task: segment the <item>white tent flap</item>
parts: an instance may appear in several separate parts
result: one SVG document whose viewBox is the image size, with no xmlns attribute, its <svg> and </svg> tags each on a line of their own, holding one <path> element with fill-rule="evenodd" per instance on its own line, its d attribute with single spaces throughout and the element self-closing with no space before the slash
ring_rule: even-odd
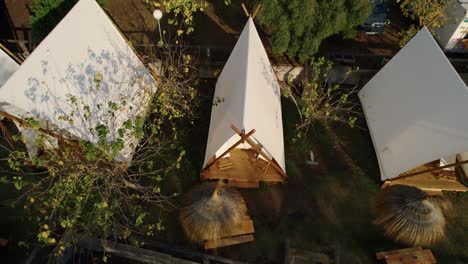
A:
<svg viewBox="0 0 468 264">
<path fill-rule="evenodd" d="M 92 130 L 97 126 L 102 124 L 108 127 L 111 132 L 107 139 L 111 141 L 117 138 L 117 131 L 127 119 L 134 119 L 138 116 L 143 116 L 148 102 L 155 89 L 154 79 L 100 6 L 93 0 L 80 0 L 54 29 L 30 55 L 0 90 L 0 103 L 7 103 L 37 117 L 51 122 L 60 130 L 64 130 L 76 137 L 93 142 L 98 142 L 97 132 Z M 124 139 L 124 148 L 117 160 L 130 162 L 138 141 L 130 135 Z M 73 124 L 62 117 L 70 114 L 74 112 Z M 76 105 L 71 101 L 77 101 Z"/>
<path fill-rule="evenodd" d="M 284 171 L 285 165 L 280 88 L 258 33 L 251 18 L 249 18 L 217 82 L 215 90 L 215 103 L 212 109 L 210 127 L 204 165 L 215 155 L 219 156 L 241 138 L 230 128 L 231 124 L 247 133 L 254 128 L 256 132 L 252 135 L 278 163 Z"/>
<path fill-rule="evenodd" d="M 0 87 L 1 87 L 19 67 L 19 64 L 15 61 L 1 49 L 0 50 Z"/>
<path fill-rule="evenodd" d="M 392 58 L 365 86 L 359 94 L 380 167 L 382 180 L 390 179 L 418 166 L 434 160 L 468 150 L 468 89 L 448 60 L 428 30 L 424 27 L 415 37 Z"/>
</svg>

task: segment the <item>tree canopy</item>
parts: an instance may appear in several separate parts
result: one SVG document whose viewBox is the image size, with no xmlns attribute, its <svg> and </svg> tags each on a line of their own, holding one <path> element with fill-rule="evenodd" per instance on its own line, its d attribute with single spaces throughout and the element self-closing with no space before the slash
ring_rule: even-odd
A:
<svg viewBox="0 0 468 264">
<path fill-rule="evenodd" d="M 442 27 L 447 20 L 446 9 L 454 2 L 450 0 L 435 0 L 431 1 L 423 0 L 397 0 L 397 3 L 400 3 L 400 7 L 402 11 L 404 16 L 412 19 L 414 23 L 410 25 L 409 29 L 400 32 L 401 39 L 399 44 L 401 48 L 412 39 L 416 34 L 419 30 L 425 26 L 434 34 L 436 29 Z"/>
<path fill-rule="evenodd" d="M 273 52 L 278 53 L 286 53 L 290 56 L 298 57 L 302 62 L 312 56 L 317 52 L 322 41 L 326 38 L 335 34 L 340 34 L 346 38 L 353 37 L 356 31 L 355 27 L 363 23 L 369 16 L 372 8 L 369 0 L 338 0 L 334 1 L 320 0 L 264 0 L 259 15 L 260 23 L 272 30 L 272 40 Z"/>
</svg>

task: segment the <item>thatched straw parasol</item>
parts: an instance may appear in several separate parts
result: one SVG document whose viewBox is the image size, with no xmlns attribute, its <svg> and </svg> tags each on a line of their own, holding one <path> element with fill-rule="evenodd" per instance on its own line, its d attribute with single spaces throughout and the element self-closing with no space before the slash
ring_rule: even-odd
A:
<svg viewBox="0 0 468 264">
<path fill-rule="evenodd" d="M 206 182 L 196 187 L 187 194 L 187 201 L 188 205 L 181 208 L 180 215 L 180 221 L 185 232 L 189 239 L 199 242 L 218 239 L 227 235 L 231 231 L 239 226 L 246 216 L 247 210 L 244 200 L 238 191 L 227 186 L 221 182 Z"/>
<path fill-rule="evenodd" d="M 415 246 L 426 246 L 430 245 L 444 237 L 446 222 L 443 212 L 450 208 L 450 202 L 440 196 L 430 196 L 418 188 L 404 185 L 394 185 L 384 189 L 378 197 L 375 203 L 376 218 L 374 223 L 383 229 L 386 236 L 393 238 L 396 241 L 405 244 Z"/>
</svg>

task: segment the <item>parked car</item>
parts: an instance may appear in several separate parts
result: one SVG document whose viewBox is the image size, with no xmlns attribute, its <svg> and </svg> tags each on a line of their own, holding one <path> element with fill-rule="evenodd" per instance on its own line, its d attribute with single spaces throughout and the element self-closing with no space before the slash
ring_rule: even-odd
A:
<svg viewBox="0 0 468 264">
<path fill-rule="evenodd" d="M 371 0 L 371 3 L 373 7 L 372 13 L 371 14 L 364 24 L 360 26 L 361 28 L 365 33 L 370 35 L 383 33 L 385 29 L 387 18 L 387 1 L 385 0 Z"/>
</svg>

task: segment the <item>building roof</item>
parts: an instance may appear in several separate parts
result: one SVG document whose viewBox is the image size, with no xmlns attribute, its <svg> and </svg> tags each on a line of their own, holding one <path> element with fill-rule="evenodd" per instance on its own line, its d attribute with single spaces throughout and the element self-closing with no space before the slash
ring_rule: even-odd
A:
<svg viewBox="0 0 468 264">
<path fill-rule="evenodd" d="M 1 49 L 0 50 L 0 87 L 1 87 L 19 67 L 19 64 L 15 61 L 5 52 Z"/>
<path fill-rule="evenodd" d="M 468 151 L 468 88 L 450 63 L 428 30 L 424 27 L 415 37 L 392 58 L 365 86 L 359 93 L 360 98 L 379 163 L 382 180 L 390 179 L 418 166 L 440 158 L 463 152 Z"/>
<path fill-rule="evenodd" d="M 0 103 L 8 104 L 23 111 L 25 116 L 34 116 L 51 123 L 61 131 L 65 131 L 78 138 L 96 143 L 99 139 L 95 129 L 100 124 L 107 126 L 110 130 L 107 140 L 111 141 L 118 138 L 117 131 L 125 121 L 144 115 L 150 96 L 155 90 L 154 80 L 127 42 L 95 0 L 80 0 L 54 29 L 29 56 L 20 67 L 0 89 Z M 123 148 L 117 160 L 130 162 L 134 150 L 138 142 L 132 135 L 126 135 Z M 67 121 L 62 117 L 74 113 L 73 123 Z M 71 101 L 77 101 L 76 105 Z M 118 110 L 113 103 L 117 104 Z"/>
<path fill-rule="evenodd" d="M 210 125 L 204 167 L 213 155 L 219 156 L 241 138 L 230 128 L 231 124 L 247 133 L 254 128 L 256 131 L 251 138 L 263 145 L 263 150 L 273 157 L 284 171 L 285 165 L 280 88 L 258 33 L 251 18 L 249 18 L 216 84 L 215 97 L 215 103 L 212 108 Z M 216 103 L 217 98 L 223 102 Z"/>
</svg>

